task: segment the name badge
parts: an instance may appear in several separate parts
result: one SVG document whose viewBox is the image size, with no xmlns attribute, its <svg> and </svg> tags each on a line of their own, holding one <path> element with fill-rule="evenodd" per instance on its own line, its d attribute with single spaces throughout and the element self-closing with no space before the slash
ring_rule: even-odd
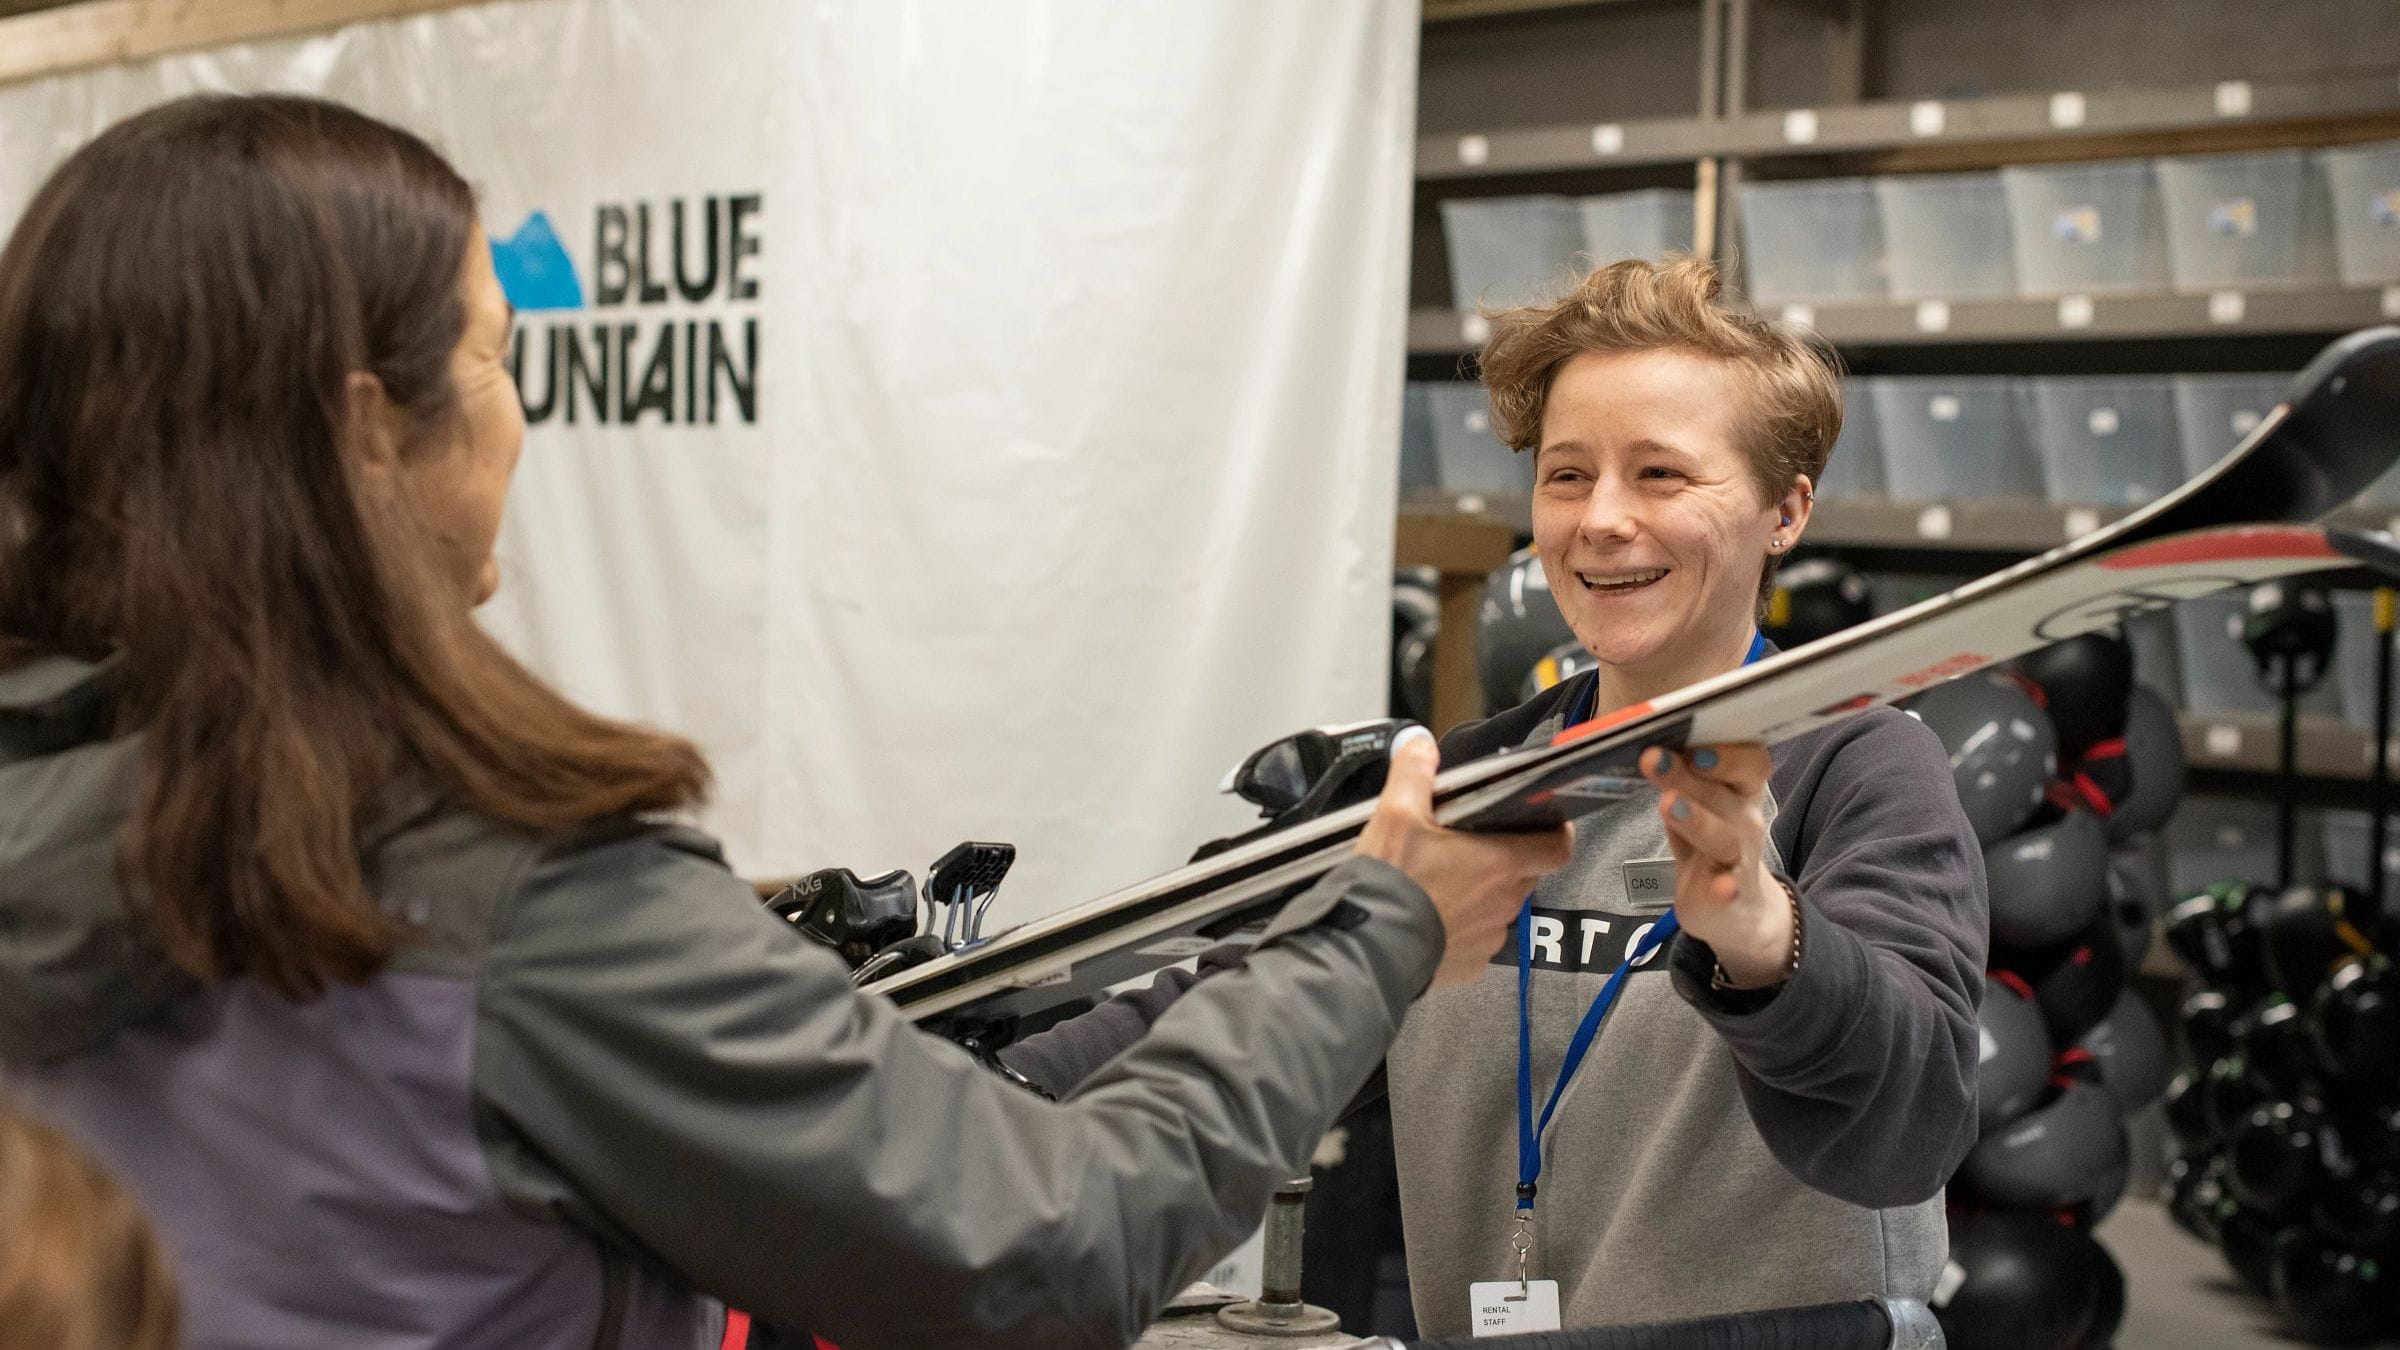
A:
<svg viewBox="0 0 2400 1350">
<path fill-rule="evenodd" d="M 1537 1280 L 1524 1283 L 1514 1280 L 1471 1283 L 1472 1335 L 1477 1338 L 1560 1330 L 1559 1288 L 1555 1280 Z"/>
<path fill-rule="evenodd" d="M 1652 915 L 1663 913 L 1672 908 L 1675 895 L 1676 862 L 1670 857 L 1665 858 L 1628 861 L 1622 865 L 1624 889 L 1630 912 L 1639 915 Z"/>
</svg>

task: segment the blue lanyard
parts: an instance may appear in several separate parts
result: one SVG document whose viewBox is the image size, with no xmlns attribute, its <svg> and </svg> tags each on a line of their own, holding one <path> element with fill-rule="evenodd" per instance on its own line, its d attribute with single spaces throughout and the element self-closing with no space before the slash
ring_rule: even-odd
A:
<svg viewBox="0 0 2400 1350">
<path fill-rule="evenodd" d="M 1530 1013 L 1532 895 L 1528 894 L 1518 919 L 1518 1179 L 1516 1207 L 1521 1214 L 1532 1209 L 1542 1162 L 1539 1144 L 1567 1088 L 1580 1067 L 1630 972 L 1648 958 L 1680 928 L 1672 908 L 1659 918 L 1625 956 L 1594 999 L 1569 1042 L 1557 1078 L 1537 1121 L 1533 1109 Z M 1597 685 L 1596 678 L 1579 699 L 1570 726 L 1590 718 Z M 1755 635 L 1742 664 L 1753 664 L 1767 653 L 1767 643 L 1762 633 Z"/>
</svg>

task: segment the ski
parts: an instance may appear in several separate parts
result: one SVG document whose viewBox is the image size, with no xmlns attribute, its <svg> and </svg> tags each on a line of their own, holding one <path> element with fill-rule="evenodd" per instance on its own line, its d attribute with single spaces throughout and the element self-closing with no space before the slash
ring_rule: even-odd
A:
<svg viewBox="0 0 2400 1350">
<path fill-rule="evenodd" d="M 1548 827 L 1645 788 L 1635 764 L 1649 746 L 1782 740 L 2076 634 L 2218 590 L 2309 573 L 2363 567 L 2400 578 L 2400 552 L 2382 537 L 2308 524 L 2358 494 L 2400 460 L 2400 328 L 2382 326 L 2337 340 L 2296 377 L 2289 395 L 2232 452 L 2175 491 L 2103 529 L 1914 606 L 1566 730 L 1549 746 L 1491 756 L 1438 776 L 1436 818 L 1460 829 L 1511 830 Z M 1037 1011 L 1187 958 L 1262 916 L 1290 886 L 1318 877 L 1345 857 L 1372 811 L 1371 803 L 1336 812 L 1010 930 L 872 985 L 920 1022 L 998 1019 Z"/>
</svg>

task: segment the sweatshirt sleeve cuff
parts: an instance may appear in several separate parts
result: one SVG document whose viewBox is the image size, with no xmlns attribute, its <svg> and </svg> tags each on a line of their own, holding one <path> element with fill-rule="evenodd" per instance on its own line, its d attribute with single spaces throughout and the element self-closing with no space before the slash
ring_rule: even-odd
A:
<svg viewBox="0 0 2400 1350">
<path fill-rule="evenodd" d="M 1870 957 L 1863 942 L 1849 930 L 1828 921 L 1803 894 L 1799 900 L 1805 942 L 1799 967 L 1787 981 L 1770 991 L 1719 991 L 1710 986 L 1717 959 L 1705 942 L 1679 933 L 1670 959 L 1676 991 L 1722 1036 L 1739 1061 L 1767 1082 L 1803 1074 L 1839 1049 L 1865 1004 L 1861 994 L 1870 978 Z"/>
</svg>

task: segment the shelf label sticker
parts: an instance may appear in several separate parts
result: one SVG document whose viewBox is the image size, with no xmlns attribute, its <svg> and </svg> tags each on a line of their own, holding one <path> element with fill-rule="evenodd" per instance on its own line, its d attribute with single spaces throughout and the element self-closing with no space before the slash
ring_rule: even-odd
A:
<svg viewBox="0 0 2400 1350">
<path fill-rule="evenodd" d="M 1913 103 L 1910 108 L 1909 119 L 1911 133 L 1916 136 L 1927 137 L 1942 135 L 1946 129 L 1946 107 L 1942 102 L 1935 100 L 1924 100 Z"/>
<path fill-rule="evenodd" d="M 1952 535 L 1954 523 L 1952 513 L 1948 506 L 1941 504 L 1933 504 L 1925 507 L 1916 518 L 1916 531 L 1919 538 L 1929 540 L 1946 540 Z"/>
<path fill-rule="evenodd" d="M 2235 726 L 2223 724 L 2210 724 L 2204 730 L 2203 741 L 2205 753 L 2217 758 L 2236 758 L 2240 755 L 2242 739 L 2240 729 Z"/>
<path fill-rule="evenodd" d="M 2255 199 L 2248 197 L 2236 197 L 2212 202 L 2208 210 L 2206 227 L 2211 234 L 2228 238 L 2246 238 L 2256 235 L 2258 226 L 2258 209 Z"/>
<path fill-rule="evenodd" d="M 2064 535 L 2067 540 L 2072 541 L 2097 530 L 2101 526 L 2099 511 L 2086 507 L 2067 509 L 2064 515 Z"/>
<path fill-rule="evenodd" d="M 1928 415 L 1933 421 L 1945 423 L 1956 422 L 1963 413 L 1962 401 L 1955 395 L 1947 394 L 1936 394 L 1928 400 Z"/>
<path fill-rule="evenodd" d="M 2093 437 L 2114 436 L 2121 428 L 2121 416 L 2114 407 L 2094 407 L 2087 416 L 2087 429 Z"/>
<path fill-rule="evenodd" d="M 2208 299 L 2208 317 L 2212 323 L 2222 325 L 2238 324 L 2244 319 L 2246 312 L 2246 299 L 2244 293 L 2239 291 L 2220 291 L 2211 294 Z"/>
<path fill-rule="evenodd" d="M 2080 329 L 2090 327 L 2094 317 L 2094 304 L 2089 295 L 2066 295 L 2059 298 L 2057 313 L 2059 326 L 2065 329 Z"/>
<path fill-rule="evenodd" d="M 1801 145 L 1815 143 L 1819 132 L 1818 114 L 1812 109 L 1794 109 L 1785 114 L 1783 120 L 1783 132 L 1785 141 L 1790 144 Z"/>
<path fill-rule="evenodd" d="M 2100 242 L 2103 236 L 2103 216 L 2097 204 L 2080 204 L 2061 209 L 2053 216 L 2052 235 L 2061 242 L 2072 244 L 2090 244 Z"/>
<path fill-rule="evenodd" d="M 1946 300 L 1931 299 L 1918 302 L 1915 309 L 1915 325 L 1920 332 L 1937 333 L 1947 331 L 1950 325 L 1951 315 L 1950 305 Z"/>
<path fill-rule="evenodd" d="M 2052 126 L 2058 129 L 2069 129 L 2081 127 L 2086 120 L 2087 108 L 2085 97 L 2080 92 L 2062 91 L 2052 94 L 2049 103 L 2049 119 Z"/>
<path fill-rule="evenodd" d="M 1787 323 L 1803 327 L 1815 327 L 1816 311 L 1812 305 L 1801 303 L 1791 303 L 1783 306 L 1781 313 L 1782 319 Z M 2400 292 L 2400 287 L 2393 287 L 2393 292 Z"/>
<path fill-rule="evenodd" d="M 1489 160 L 1490 146 L 1487 136 L 1479 134 L 1460 136 L 1457 146 L 1457 155 L 1462 164 L 1469 166 L 1481 166 Z"/>
<path fill-rule="evenodd" d="M 1490 321 L 1479 312 L 1468 311 L 1462 315 L 1460 321 L 1460 338 L 1466 343 L 1479 346 L 1491 337 Z"/>
<path fill-rule="evenodd" d="M 1624 129 L 1620 124 L 1609 123 L 1596 125 L 1591 132 L 1590 142 L 1593 153 L 1602 156 L 1614 156 L 1623 152 L 1625 140 Z"/>
<path fill-rule="evenodd" d="M 2228 80 L 2216 84 L 2214 94 L 2214 102 L 2217 115 L 2230 118 L 2243 117 L 2250 114 L 2253 104 L 2253 90 L 2251 84 L 2244 80 Z"/>
</svg>

